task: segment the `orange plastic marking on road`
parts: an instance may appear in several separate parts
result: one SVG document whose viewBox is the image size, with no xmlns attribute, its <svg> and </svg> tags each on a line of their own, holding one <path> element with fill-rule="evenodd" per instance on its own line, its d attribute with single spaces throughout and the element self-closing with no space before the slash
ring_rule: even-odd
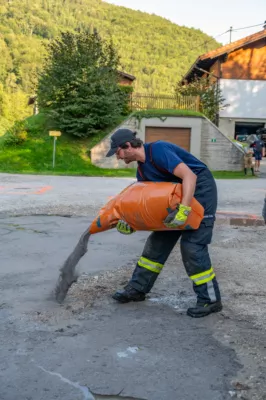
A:
<svg viewBox="0 0 266 400">
<path fill-rule="evenodd" d="M 43 187 L 37 191 L 32 194 L 42 194 L 50 190 L 52 190 L 52 186 L 46 186 L 44 187 Z"/>
<path fill-rule="evenodd" d="M 224 215 L 237 215 L 250 218 L 255 219 L 259 218 L 257 217 L 259 216 L 255 214 L 251 214 L 231 211 L 217 211 L 217 214 Z"/>
</svg>

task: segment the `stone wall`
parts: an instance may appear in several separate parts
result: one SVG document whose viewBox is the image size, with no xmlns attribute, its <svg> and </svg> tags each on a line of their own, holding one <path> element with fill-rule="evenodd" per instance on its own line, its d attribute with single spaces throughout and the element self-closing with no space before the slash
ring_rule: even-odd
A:
<svg viewBox="0 0 266 400">
<path fill-rule="evenodd" d="M 116 169 L 123 168 L 136 168 L 136 163 L 131 163 L 130 165 L 126 165 L 123 161 L 119 160 L 114 156 L 110 157 L 104 157 L 110 148 L 110 139 L 112 135 L 117 129 L 122 128 L 127 128 L 136 131 L 137 122 L 135 118 L 130 118 L 125 121 L 117 127 L 101 141 L 95 146 L 91 150 L 91 163 L 102 168 L 112 168 Z"/>
<path fill-rule="evenodd" d="M 203 118 L 202 122 L 201 135 L 201 159 L 211 170 L 215 171 L 238 171 L 243 170 L 244 166 L 244 152 L 235 144 L 213 124 L 207 119 Z"/>
</svg>

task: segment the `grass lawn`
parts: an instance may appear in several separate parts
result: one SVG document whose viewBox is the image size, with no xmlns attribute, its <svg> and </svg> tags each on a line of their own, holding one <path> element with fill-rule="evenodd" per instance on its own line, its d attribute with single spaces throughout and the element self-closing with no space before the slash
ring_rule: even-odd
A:
<svg viewBox="0 0 266 400">
<path fill-rule="evenodd" d="M 157 118 L 164 117 L 169 117 L 174 116 L 172 117 L 180 116 L 178 117 L 185 116 L 183 117 L 188 116 L 202 117 L 203 115 L 202 113 L 195 111 L 188 110 L 170 109 L 147 109 L 149 110 L 144 110 L 136 111 L 132 113 L 132 116 L 134 116 L 138 119 L 145 118 L 159 117 Z"/>
<path fill-rule="evenodd" d="M 249 169 L 247 177 L 244 173 L 244 171 L 212 171 L 212 173 L 215 179 L 254 179 L 259 178 L 255 175 L 256 176 L 252 176 L 251 172 Z"/>
<path fill-rule="evenodd" d="M 57 141 L 56 146 L 56 153 L 55 168 L 52 167 L 53 147 L 53 138 L 48 135 L 48 130 L 46 131 L 44 127 L 44 117 L 40 114 L 28 118 L 28 138 L 23 145 L 3 147 L 3 137 L 0 138 L 0 172 L 55 175 L 72 175 L 122 177 L 130 177 L 135 176 L 135 170 L 126 168 L 120 170 L 102 169 L 92 165 L 87 152 L 106 135 L 110 130 L 101 132 L 99 135 L 86 139 L 73 138 L 63 134 Z M 117 121 L 117 124 L 123 121 Z"/>
<path fill-rule="evenodd" d="M 48 130 L 45 126 L 45 120 L 42 114 L 27 118 L 28 130 L 28 136 L 26 142 L 22 145 L 9 147 L 3 146 L 3 135 L 0 139 L 0 172 L 28 174 L 91 176 L 120 177 L 135 177 L 135 170 L 127 168 L 123 169 L 103 169 L 92 165 L 89 156 L 89 150 L 103 138 L 112 128 L 102 132 L 92 138 L 82 139 L 70 137 L 63 135 L 57 139 L 55 168 L 52 167 L 53 145 L 53 138 L 48 135 Z M 156 115 L 196 115 L 201 114 L 192 111 L 170 110 L 148 110 L 141 112 L 136 112 L 144 117 L 149 113 L 149 116 Z M 246 177 L 242 171 L 236 172 L 216 171 L 212 173 L 216 179 L 248 179 L 253 178 L 250 174 Z M 123 121 L 120 119 L 113 128 Z"/>
</svg>

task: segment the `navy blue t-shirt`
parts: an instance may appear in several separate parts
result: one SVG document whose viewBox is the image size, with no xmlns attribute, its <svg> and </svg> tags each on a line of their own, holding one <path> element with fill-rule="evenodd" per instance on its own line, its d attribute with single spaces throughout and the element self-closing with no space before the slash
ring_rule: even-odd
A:
<svg viewBox="0 0 266 400">
<path fill-rule="evenodd" d="M 152 164 L 149 150 L 151 143 L 145 143 L 144 146 L 146 157 L 146 159 L 144 163 L 139 162 L 138 164 L 144 179 L 142 177 L 138 169 L 137 172 L 137 180 L 140 181 L 146 180 L 151 181 L 169 181 L 169 179 L 166 179 L 166 174 L 162 171 L 160 169 L 166 170 L 172 174 L 175 168 L 181 163 L 186 164 L 197 176 L 202 170 L 207 169 L 207 166 L 191 154 L 184 149 L 172 143 L 167 142 L 163 141 L 158 141 L 153 143 L 152 144 L 152 159 L 158 168 L 158 169 Z M 168 178 L 171 176 L 169 174 Z M 173 177 L 173 182 L 175 179 Z M 178 182 L 178 177 L 176 179 Z"/>
</svg>

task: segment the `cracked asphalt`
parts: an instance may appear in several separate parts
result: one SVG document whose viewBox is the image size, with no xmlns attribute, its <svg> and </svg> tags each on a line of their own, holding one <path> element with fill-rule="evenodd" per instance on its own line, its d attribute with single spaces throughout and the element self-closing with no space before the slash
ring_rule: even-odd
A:
<svg viewBox="0 0 266 400">
<path fill-rule="evenodd" d="M 222 313 L 198 320 L 187 317 L 185 311 L 195 301 L 190 282 L 182 266 L 179 247 L 174 250 L 147 301 L 140 303 L 120 305 L 111 299 L 112 292 L 126 283 L 142 250 L 148 232 L 138 232 L 130 237 L 122 237 L 114 230 L 95 235 L 90 240 L 88 252 L 79 263 L 80 276 L 62 305 L 55 303 L 52 294 L 58 275 L 58 269 L 75 246 L 81 234 L 89 225 L 100 206 L 130 183 L 133 179 L 55 177 L 0 174 L 0 236 L 1 240 L 0 297 L 0 400 L 7 400 L 87 400 L 109 399 L 140 400 L 222 400 L 234 398 L 253 400 L 265 400 L 266 387 L 265 380 L 266 367 L 265 330 L 266 315 L 265 284 L 266 274 L 264 258 L 265 250 L 265 227 L 241 227 L 217 224 L 211 249 L 212 260 L 220 283 L 225 308 Z M 246 181 L 218 181 L 220 212 L 260 215 L 265 193 L 265 179 Z"/>
</svg>

